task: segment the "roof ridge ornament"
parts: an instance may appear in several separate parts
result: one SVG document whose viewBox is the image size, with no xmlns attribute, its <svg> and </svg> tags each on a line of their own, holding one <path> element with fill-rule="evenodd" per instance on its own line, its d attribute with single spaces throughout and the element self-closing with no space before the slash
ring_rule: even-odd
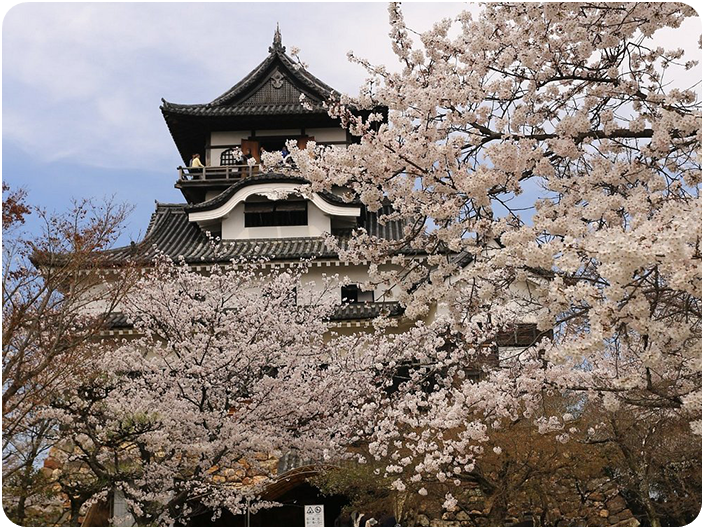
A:
<svg viewBox="0 0 704 529">
<path fill-rule="evenodd" d="M 280 31 L 279 24 L 277 21 L 277 26 L 274 35 L 272 46 L 269 47 L 269 52 L 274 53 L 278 51 L 285 52 L 286 48 L 282 44 L 281 32 Z"/>
</svg>

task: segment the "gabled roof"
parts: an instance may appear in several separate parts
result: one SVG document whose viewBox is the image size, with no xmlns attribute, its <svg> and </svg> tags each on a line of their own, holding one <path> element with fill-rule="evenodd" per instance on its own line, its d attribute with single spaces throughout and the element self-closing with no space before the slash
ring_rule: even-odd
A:
<svg viewBox="0 0 704 529">
<path fill-rule="evenodd" d="M 255 114 L 327 113 L 322 104 L 331 97 L 338 94 L 335 90 L 307 71 L 285 53 L 286 49 L 281 43 L 280 31 L 277 27 L 273 43 L 266 58 L 244 78 L 224 93 L 209 103 L 203 104 L 175 104 L 162 99 L 162 114 L 181 114 L 195 116 L 235 116 Z M 308 102 L 312 108 L 305 108 L 300 101 L 301 94 L 305 95 Z"/>
<path fill-rule="evenodd" d="M 268 56 L 242 80 L 209 103 L 201 104 L 177 104 L 162 99 L 161 110 L 168 127 L 184 162 L 194 153 L 204 154 L 203 150 L 212 131 L 333 127 L 339 125 L 339 121 L 330 117 L 324 107 L 324 102 L 340 94 L 307 71 L 285 53 L 286 49 L 281 43 L 281 37 L 278 27 Z M 307 105 L 303 105 L 300 100 L 301 95 L 305 95 Z"/>
</svg>

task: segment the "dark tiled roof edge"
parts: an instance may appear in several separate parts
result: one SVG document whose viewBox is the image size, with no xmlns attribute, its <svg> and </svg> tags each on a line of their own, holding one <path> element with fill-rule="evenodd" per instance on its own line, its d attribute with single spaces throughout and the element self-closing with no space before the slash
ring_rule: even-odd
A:
<svg viewBox="0 0 704 529">
<path fill-rule="evenodd" d="M 330 316 L 330 321 L 336 322 L 340 321 L 367 320 L 375 318 L 381 315 L 385 315 L 391 317 L 398 317 L 403 315 L 404 311 L 402 305 L 398 302 L 395 301 L 391 302 L 376 302 L 354 303 L 337 306 Z M 109 330 L 126 329 L 131 329 L 133 325 L 125 314 L 120 312 L 112 312 L 106 319 L 106 325 Z"/>
<path fill-rule="evenodd" d="M 327 110 L 320 104 L 311 104 L 311 109 L 304 108 L 301 104 L 295 103 L 247 105 L 234 105 L 226 107 L 211 107 L 207 105 L 180 105 L 164 102 L 161 108 L 164 115 L 169 114 L 177 114 L 199 116 L 216 116 L 220 117 L 269 114 L 273 115 L 286 114 L 308 114 L 312 113 L 327 114 Z"/>
<path fill-rule="evenodd" d="M 383 314 L 390 317 L 397 317 L 403 315 L 404 311 L 403 306 L 398 302 L 395 301 L 391 302 L 375 302 L 353 303 L 339 306 L 330 317 L 330 321 L 343 321 L 373 319 Z"/>
<path fill-rule="evenodd" d="M 215 197 L 207 201 L 187 206 L 185 211 L 190 212 L 206 211 L 220 206 L 226 203 L 238 190 L 251 185 L 255 185 L 261 183 L 293 183 L 308 184 L 309 182 L 301 177 L 286 175 L 278 173 L 266 173 L 261 175 L 247 178 L 237 182 Z M 347 202 L 342 198 L 328 191 L 318 191 L 317 193 L 329 203 L 338 205 L 359 206 L 362 204 L 357 200 Z"/>
<path fill-rule="evenodd" d="M 231 115 L 274 112 L 278 113 L 293 112 L 311 112 L 298 105 L 270 105 L 274 106 L 290 106 L 290 109 L 280 108 L 273 109 L 259 108 L 267 105 L 246 106 L 232 105 L 233 101 L 256 85 L 262 75 L 277 58 L 292 76 L 317 95 L 321 101 L 325 101 L 334 95 L 340 94 L 322 81 L 298 65 L 286 55 L 282 47 L 272 47 L 268 56 L 256 67 L 240 81 L 224 93 L 209 103 L 203 104 L 180 104 L 172 103 L 162 99 L 161 113 L 173 112 L 189 114 L 208 115 Z M 312 101 L 313 108 L 318 111 L 326 111 L 319 102 Z"/>
</svg>

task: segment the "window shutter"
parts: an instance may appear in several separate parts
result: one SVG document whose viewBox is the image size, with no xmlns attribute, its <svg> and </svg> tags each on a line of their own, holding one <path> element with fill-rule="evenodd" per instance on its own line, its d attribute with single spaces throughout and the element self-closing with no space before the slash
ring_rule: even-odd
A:
<svg viewBox="0 0 704 529">
<path fill-rule="evenodd" d="M 255 140 L 242 140 L 241 148 L 245 157 L 249 154 L 259 163 L 261 161 L 260 158 L 259 142 Z"/>
<path fill-rule="evenodd" d="M 298 138 L 297 143 L 297 147 L 302 150 L 306 148 L 306 144 L 310 141 L 314 141 L 314 137 L 312 136 L 303 136 Z"/>
</svg>

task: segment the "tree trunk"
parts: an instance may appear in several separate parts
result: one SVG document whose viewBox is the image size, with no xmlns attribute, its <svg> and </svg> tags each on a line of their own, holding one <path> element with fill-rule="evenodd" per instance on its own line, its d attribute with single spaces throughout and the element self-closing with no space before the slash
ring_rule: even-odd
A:
<svg viewBox="0 0 704 529">
<path fill-rule="evenodd" d="M 80 505 L 76 505 L 76 503 L 72 498 L 71 502 L 70 511 L 69 523 L 68 521 L 69 526 L 80 526 L 79 517 Z"/>
<path fill-rule="evenodd" d="M 13 522 L 20 526 L 24 526 L 24 523 L 26 515 L 25 510 L 27 496 L 23 493 L 18 500 L 17 508 L 15 512 L 15 518 Z"/>
<path fill-rule="evenodd" d="M 661 527 L 661 523 L 658 515 L 650 497 L 649 488 L 647 480 L 641 480 L 639 487 L 639 493 L 641 501 L 643 504 L 651 527 Z"/>
<path fill-rule="evenodd" d="M 488 524 L 489 526 L 498 527 L 502 527 L 505 525 L 505 521 L 507 514 L 507 504 L 505 495 L 502 490 L 497 490 L 491 498 L 488 498 L 487 502 L 489 505 L 489 509 L 487 514 Z"/>
</svg>

